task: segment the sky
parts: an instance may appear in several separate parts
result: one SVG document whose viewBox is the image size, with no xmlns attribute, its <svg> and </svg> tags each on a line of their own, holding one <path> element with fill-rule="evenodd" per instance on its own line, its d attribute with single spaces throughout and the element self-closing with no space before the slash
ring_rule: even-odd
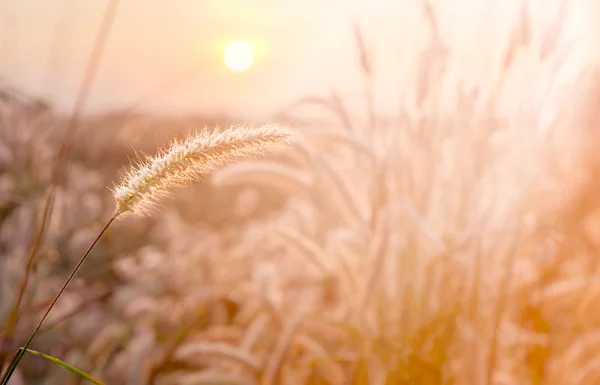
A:
<svg viewBox="0 0 600 385">
<path fill-rule="evenodd" d="M 352 25 L 354 20 L 362 27 L 368 48 L 373 55 L 378 110 L 390 112 L 396 107 L 415 55 L 427 35 L 420 0 L 173 0 L 121 0 L 86 110 L 92 112 L 123 107 L 135 102 L 139 97 L 192 69 L 192 75 L 145 101 L 144 108 L 171 113 L 191 112 L 212 114 L 222 112 L 252 117 L 266 116 L 303 97 L 327 95 L 332 88 L 349 98 L 361 99 L 365 84 L 360 72 Z M 68 111 L 72 107 L 101 18 L 107 4 L 107 0 L 0 0 L 0 77 L 33 95 L 39 95 L 50 101 L 61 111 Z M 442 34 L 466 60 L 481 61 L 479 76 L 485 77 L 494 55 L 518 14 L 519 0 L 447 0 L 435 2 Z M 230 40 L 247 40 L 253 45 L 256 56 L 254 65 L 245 73 L 232 73 L 223 64 L 223 49 Z M 543 1 L 534 0 L 538 5 L 538 12 L 552 14 L 554 8 Z"/>
</svg>

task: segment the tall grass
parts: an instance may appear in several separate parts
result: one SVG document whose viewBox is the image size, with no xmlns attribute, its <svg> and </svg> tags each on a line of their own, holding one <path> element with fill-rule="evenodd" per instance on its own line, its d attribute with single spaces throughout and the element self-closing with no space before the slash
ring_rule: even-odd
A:
<svg viewBox="0 0 600 385">
<path fill-rule="evenodd" d="M 427 38 L 423 46 L 408 47 L 399 117 L 386 121 L 375 109 L 377 51 L 369 46 L 359 28 L 355 29 L 358 68 L 365 80 L 365 117 L 357 112 L 339 89 L 326 97 L 308 97 L 292 106 L 288 119 L 313 104 L 335 118 L 335 127 L 302 130 L 290 150 L 273 159 L 232 164 L 212 175 L 213 188 L 208 199 L 217 211 L 231 213 L 230 225 L 217 228 L 185 216 L 171 205 L 140 229 L 129 218 L 119 222 L 107 245 L 127 243 L 131 233 L 143 234 L 147 244 L 132 246 L 112 263 L 117 282 L 113 299 L 114 323 L 125 326 L 127 333 L 98 333 L 93 343 L 110 358 L 102 363 L 84 348 L 71 347 L 80 364 L 114 383 L 179 384 L 183 383 L 422 384 L 590 384 L 598 382 L 597 325 L 598 268 L 594 255 L 598 245 L 595 171 L 599 163 L 593 153 L 598 77 L 577 47 L 567 42 L 576 9 L 558 2 L 556 15 L 542 23 L 529 2 L 523 2 L 492 60 L 482 53 L 479 62 L 463 60 L 453 42 L 439 4 L 421 2 L 419 8 L 421 30 L 411 32 Z M 255 191 L 285 197 L 283 206 L 256 216 L 266 198 L 245 199 Z M 197 196 L 177 195 L 186 211 L 199 204 Z M 478 66 L 489 66 L 484 76 L 476 77 Z"/>
<path fill-rule="evenodd" d="M 291 133 L 275 126 L 254 129 L 239 127 L 224 132 L 213 132 L 205 131 L 189 137 L 184 141 L 175 141 L 168 149 L 154 157 L 149 157 L 136 168 L 132 169 L 120 185 L 115 188 L 114 195 L 116 202 L 116 210 L 92 242 L 54 297 L 23 347 L 19 349 L 0 380 L 1 385 L 7 385 L 23 356 L 28 352 L 39 353 L 28 350 L 31 344 L 52 310 L 100 239 L 118 217 L 128 212 L 141 214 L 151 206 L 155 205 L 172 188 L 190 183 L 193 179 L 205 174 L 226 163 L 251 155 L 255 156 L 276 144 L 287 141 L 291 138 Z M 83 374 L 93 382 L 98 383 L 79 370 L 72 369 L 76 373 Z M 50 360 L 65 366 L 60 361 L 49 356 Z"/>
</svg>

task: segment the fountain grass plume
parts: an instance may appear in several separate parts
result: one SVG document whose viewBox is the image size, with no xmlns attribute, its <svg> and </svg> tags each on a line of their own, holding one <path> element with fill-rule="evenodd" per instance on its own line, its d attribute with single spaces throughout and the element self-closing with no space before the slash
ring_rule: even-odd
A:
<svg viewBox="0 0 600 385">
<path fill-rule="evenodd" d="M 175 140 L 169 148 L 152 157 L 148 156 L 125 176 L 121 184 L 114 188 L 113 192 L 117 205 L 116 211 L 117 215 L 128 212 L 136 213 L 141 215 L 145 214 L 167 194 L 171 188 L 182 186 L 219 167 L 236 160 L 264 153 L 267 148 L 280 143 L 289 141 L 292 137 L 292 132 L 275 125 L 269 125 L 258 128 L 251 128 L 239 126 L 219 132 L 211 132 L 205 129 L 182 140 Z"/>
</svg>

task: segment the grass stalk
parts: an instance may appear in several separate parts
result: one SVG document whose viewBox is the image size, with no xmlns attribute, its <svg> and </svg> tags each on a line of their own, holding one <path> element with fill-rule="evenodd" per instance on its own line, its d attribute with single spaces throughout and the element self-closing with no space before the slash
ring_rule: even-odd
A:
<svg viewBox="0 0 600 385">
<path fill-rule="evenodd" d="M 113 222 L 117 218 L 118 214 L 114 214 L 109 220 L 81 258 L 68 277 L 59 291 L 54 298 L 23 347 L 18 350 L 9 366 L 3 376 L 0 382 L 0 385 L 7 385 L 10 378 L 16 369 L 17 366 L 45 321 L 53 308 L 87 258 L 91 251 Z"/>
</svg>

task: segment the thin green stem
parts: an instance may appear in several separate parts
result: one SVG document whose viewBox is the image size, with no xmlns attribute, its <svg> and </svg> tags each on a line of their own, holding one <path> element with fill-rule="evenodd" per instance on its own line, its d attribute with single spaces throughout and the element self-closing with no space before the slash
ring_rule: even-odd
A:
<svg viewBox="0 0 600 385">
<path fill-rule="evenodd" d="M 103 228 L 74 268 L 53 300 L 33 331 L 28 340 L 23 347 L 18 350 L 9 366 L 3 376 L 0 385 L 7 385 L 10 378 L 16 369 L 17 366 L 50 313 L 53 308 L 87 258 L 91 251 L 95 246 L 115 219 L 117 218 L 118 214 L 114 214 Z"/>
</svg>

